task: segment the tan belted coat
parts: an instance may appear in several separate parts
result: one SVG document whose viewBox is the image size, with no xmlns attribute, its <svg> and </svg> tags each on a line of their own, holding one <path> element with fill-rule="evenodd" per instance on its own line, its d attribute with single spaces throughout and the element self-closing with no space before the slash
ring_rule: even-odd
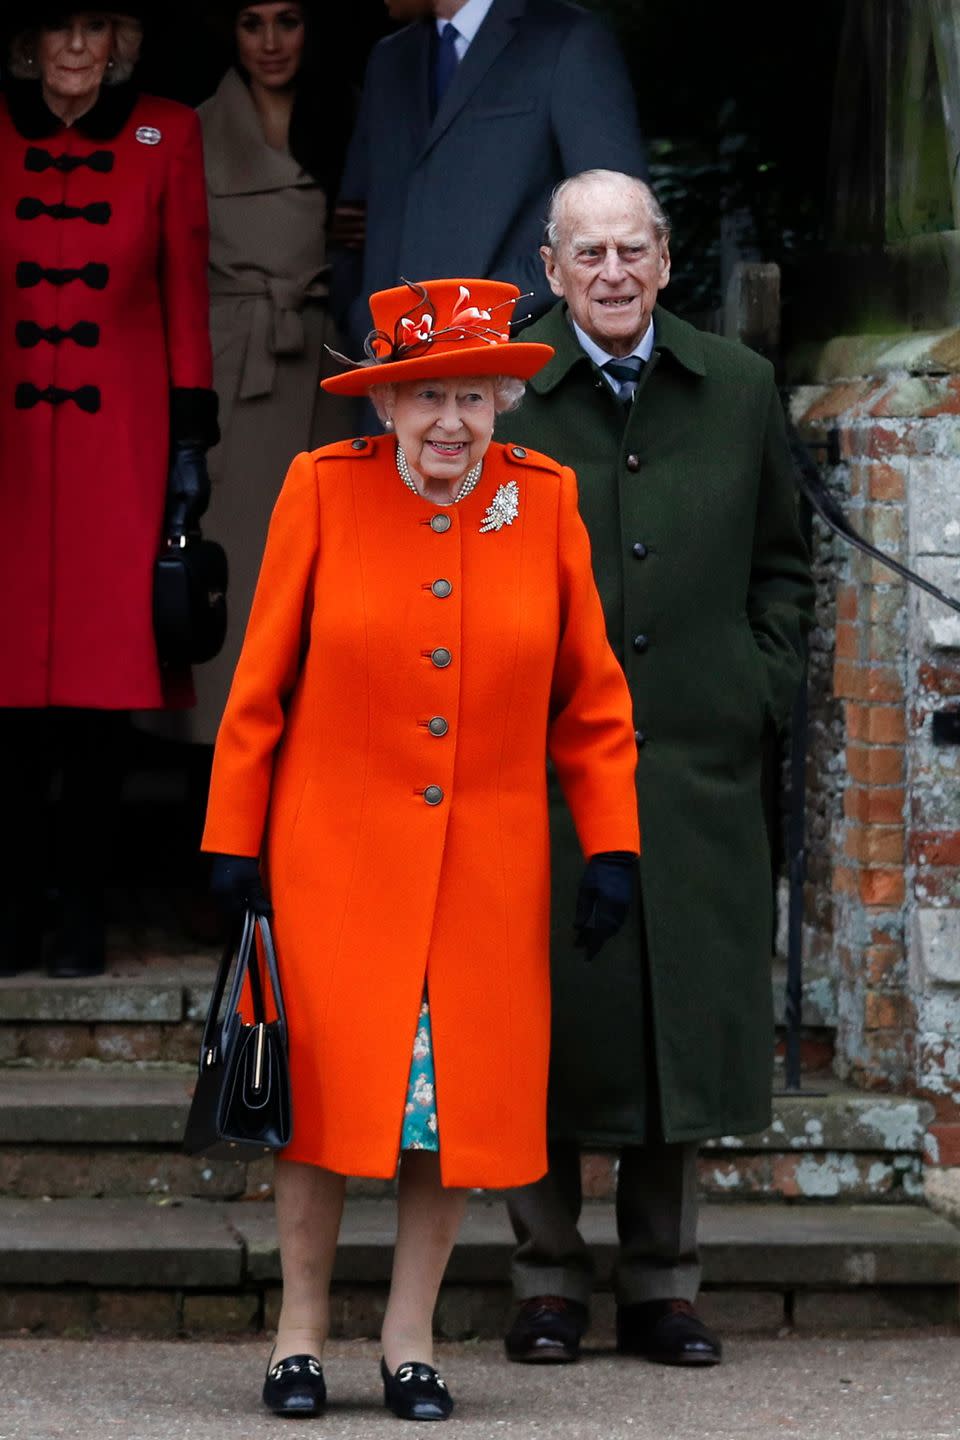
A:
<svg viewBox="0 0 960 1440">
<path fill-rule="evenodd" d="M 264 547 L 270 514 L 293 455 L 350 434 L 354 412 L 349 403 L 319 391 L 320 378 L 340 369 L 323 350 L 324 343 L 341 348 L 325 307 L 327 196 L 288 152 L 267 145 L 247 86 L 231 67 L 213 96 L 200 107 L 210 218 L 210 280 L 214 383 L 219 396 L 222 443 L 209 454 L 213 496 L 204 524 L 205 533 L 226 547 L 230 571 L 228 596 L 229 632 L 220 656 L 196 670 L 197 708 L 184 718 L 194 741 L 213 743 L 239 653 Z"/>
</svg>

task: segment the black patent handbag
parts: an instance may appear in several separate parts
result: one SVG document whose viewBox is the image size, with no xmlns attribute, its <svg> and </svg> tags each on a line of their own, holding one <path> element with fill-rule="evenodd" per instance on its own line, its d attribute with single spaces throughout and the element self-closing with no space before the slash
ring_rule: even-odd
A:
<svg viewBox="0 0 960 1440">
<path fill-rule="evenodd" d="M 273 938 L 267 918 L 247 909 L 240 927 L 226 944 L 214 986 L 201 1042 L 197 1083 L 187 1120 L 183 1144 L 188 1153 L 228 1159 L 252 1158 L 285 1147 L 291 1139 L 292 1123 L 286 1018 Z M 239 1008 L 244 981 L 249 978 L 253 1023 L 245 1022 Z M 270 986 L 276 1018 L 268 1021 L 261 967 Z M 232 969 L 233 974 L 222 1019 L 219 1013 Z M 263 960 L 262 968 L 257 954 L 256 939 L 259 931 Z"/>
<path fill-rule="evenodd" d="M 226 636 L 228 567 L 224 547 L 194 532 L 166 544 L 155 562 L 153 590 L 153 623 L 158 656 L 161 664 L 182 667 L 212 659 L 222 648 Z"/>
</svg>

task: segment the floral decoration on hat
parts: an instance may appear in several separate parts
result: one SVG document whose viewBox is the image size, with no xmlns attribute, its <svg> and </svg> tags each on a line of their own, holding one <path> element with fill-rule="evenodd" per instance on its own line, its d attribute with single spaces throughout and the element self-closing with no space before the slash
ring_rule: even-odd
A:
<svg viewBox="0 0 960 1440">
<path fill-rule="evenodd" d="M 357 361 L 330 349 L 331 356 L 349 368 L 346 374 L 324 379 L 322 387 L 335 393 L 364 394 L 372 385 L 435 376 L 505 374 L 527 379 L 553 356 L 553 348 L 541 344 L 510 341 L 511 327 L 521 322 L 510 317 L 517 300 L 523 298 L 516 286 L 496 281 L 451 279 L 418 283 L 405 281 L 402 286 L 373 294 L 370 303 L 375 323 L 364 342 L 364 360 Z"/>
</svg>

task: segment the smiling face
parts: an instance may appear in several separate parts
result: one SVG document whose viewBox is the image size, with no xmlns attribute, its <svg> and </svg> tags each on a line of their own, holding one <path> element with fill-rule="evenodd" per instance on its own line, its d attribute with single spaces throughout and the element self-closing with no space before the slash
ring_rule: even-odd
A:
<svg viewBox="0 0 960 1440">
<path fill-rule="evenodd" d="M 564 196 L 557 220 L 557 247 L 543 246 L 541 252 L 552 291 L 566 300 L 573 319 L 592 340 L 611 356 L 629 355 L 646 332 L 659 291 L 669 282 L 670 268 L 668 241 L 658 239 L 643 193 L 630 183 L 599 180 L 571 187 Z"/>
<path fill-rule="evenodd" d="M 405 382 L 397 385 L 388 410 L 399 443 L 410 467 L 423 481 L 447 484 L 454 490 L 467 473 L 484 455 L 492 438 L 495 416 L 494 382 L 491 378 L 454 378 Z"/>
<path fill-rule="evenodd" d="M 294 82 L 302 61 L 305 38 L 305 19 L 302 5 L 298 3 L 266 3 L 248 5 L 239 11 L 236 22 L 235 37 L 238 60 L 254 82 L 267 89 L 283 89 Z"/>
<path fill-rule="evenodd" d="M 63 24 L 42 29 L 37 40 L 36 58 L 45 95 L 63 101 L 80 101 L 96 95 L 102 83 L 114 42 L 114 23 L 102 13 L 91 11 L 70 15 Z"/>
</svg>

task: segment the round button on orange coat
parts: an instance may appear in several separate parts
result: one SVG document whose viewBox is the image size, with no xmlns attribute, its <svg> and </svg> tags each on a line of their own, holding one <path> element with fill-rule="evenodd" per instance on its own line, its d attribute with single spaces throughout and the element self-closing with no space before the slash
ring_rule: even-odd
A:
<svg viewBox="0 0 960 1440">
<path fill-rule="evenodd" d="M 533 1182 L 546 1171 L 546 1106 L 550 1014 L 547 754 L 561 779 L 585 853 L 639 850 L 632 707 L 625 679 L 608 645 L 572 472 L 529 450 L 521 460 L 492 443 L 477 488 L 463 501 L 441 543 L 429 524 L 432 507 L 400 483 L 392 437 L 376 437 L 360 452 L 347 442 L 295 458 L 274 511 L 252 613 L 216 747 L 204 849 L 264 858 L 289 1024 L 294 1135 L 284 1157 L 352 1175 L 391 1177 L 396 1169 L 413 1043 L 425 983 L 430 997 L 442 1179 L 447 1186 L 497 1188 Z M 520 511 L 513 523 L 483 534 L 479 527 L 499 488 L 513 481 Z M 439 607 L 429 588 L 440 542 L 453 594 Z M 433 715 L 456 727 L 456 744 L 437 744 L 423 719 Z M 448 646 L 457 663 L 439 670 L 423 659 Z"/>
</svg>

